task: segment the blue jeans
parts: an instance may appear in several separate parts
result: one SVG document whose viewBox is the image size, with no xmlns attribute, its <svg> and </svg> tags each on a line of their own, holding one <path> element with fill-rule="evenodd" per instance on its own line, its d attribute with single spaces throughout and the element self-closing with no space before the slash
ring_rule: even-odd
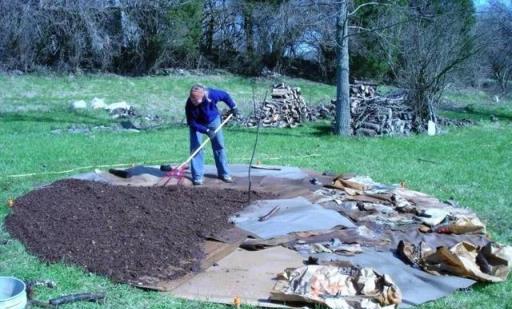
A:
<svg viewBox="0 0 512 309">
<path fill-rule="evenodd" d="M 229 175 L 228 162 L 225 148 L 224 147 L 224 139 L 222 130 L 219 130 L 211 142 L 218 176 L 223 177 Z M 191 161 L 191 171 L 193 180 L 202 180 L 204 173 L 204 150 L 202 150 L 196 154 Z M 199 147 L 202 141 L 203 134 L 191 128 L 190 129 L 190 151 L 193 152 Z M 218 117 L 206 126 L 213 131 L 221 124 L 220 117 Z"/>
</svg>

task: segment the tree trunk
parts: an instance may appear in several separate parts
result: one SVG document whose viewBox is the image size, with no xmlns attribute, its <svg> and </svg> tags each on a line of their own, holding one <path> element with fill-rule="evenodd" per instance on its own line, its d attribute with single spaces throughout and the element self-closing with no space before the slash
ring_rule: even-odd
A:
<svg viewBox="0 0 512 309">
<path fill-rule="evenodd" d="M 243 9 L 244 25 L 244 30 L 246 37 L 246 52 L 249 59 L 252 59 L 254 52 L 253 24 L 252 11 L 253 9 L 251 4 L 245 4 Z"/>
<path fill-rule="evenodd" d="M 336 109 L 334 133 L 338 135 L 343 135 L 347 136 L 351 134 L 350 121 L 351 121 L 350 108 L 350 96 L 349 92 L 350 88 L 349 79 L 349 64 L 348 41 L 348 0 L 344 0 L 339 2 L 336 26 L 336 79 Z"/>
<path fill-rule="evenodd" d="M 203 44 L 203 48 L 207 55 L 210 56 L 212 55 L 213 45 L 213 39 L 215 28 L 215 21 L 213 17 L 212 17 L 214 9 L 210 1 L 205 1 L 203 9 L 203 19 L 202 24 L 206 26 L 204 30 L 203 34 L 205 38 L 205 42 L 201 44 Z"/>
</svg>

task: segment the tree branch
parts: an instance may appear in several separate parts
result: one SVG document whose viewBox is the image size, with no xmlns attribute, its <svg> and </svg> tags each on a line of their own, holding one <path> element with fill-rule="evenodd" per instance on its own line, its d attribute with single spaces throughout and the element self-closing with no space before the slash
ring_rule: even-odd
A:
<svg viewBox="0 0 512 309">
<path fill-rule="evenodd" d="M 348 13 L 348 16 L 352 16 L 356 14 L 361 8 L 372 5 L 384 5 L 384 4 L 377 2 L 367 2 L 369 3 L 364 3 L 360 5 L 351 12 Z"/>
</svg>

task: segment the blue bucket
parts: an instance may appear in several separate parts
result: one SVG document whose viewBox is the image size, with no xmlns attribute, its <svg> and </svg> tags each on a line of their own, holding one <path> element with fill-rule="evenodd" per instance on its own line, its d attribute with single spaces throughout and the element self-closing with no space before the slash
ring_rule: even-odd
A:
<svg viewBox="0 0 512 309">
<path fill-rule="evenodd" d="M 16 278 L 12 277 L 4 277 L 0 276 L 0 309 L 24 309 L 27 303 L 26 286 L 24 282 Z"/>
</svg>

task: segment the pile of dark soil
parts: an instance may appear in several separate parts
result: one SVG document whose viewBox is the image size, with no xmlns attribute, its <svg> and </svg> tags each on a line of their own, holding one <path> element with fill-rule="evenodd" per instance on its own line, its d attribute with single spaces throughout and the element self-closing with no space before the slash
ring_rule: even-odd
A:
<svg viewBox="0 0 512 309">
<path fill-rule="evenodd" d="M 246 205 L 248 192 L 227 189 L 219 190 L 204 188 L 170 187 L 138 187 L 116 186 L 95 182 L 69 179 L 56 182 L 50 185 L 31 192 L 17 200 L 5 224 L 11 235 L 24 243 L 29 251 L 46 261 L 54 262 L 61 261 L 82 266 L 91 272 L 106 275 L 115 280 L 132 283 L 142 276 L 156 277 L 163 279 L 175 279 L 193 271 L 198 271 L 200 262 L 204 254 L 201 249 L 202 235 L 211 235 L 230 227 L 228 217 Z M 262 194 L 255 194 L 255 199 Z"/>
</svg>

